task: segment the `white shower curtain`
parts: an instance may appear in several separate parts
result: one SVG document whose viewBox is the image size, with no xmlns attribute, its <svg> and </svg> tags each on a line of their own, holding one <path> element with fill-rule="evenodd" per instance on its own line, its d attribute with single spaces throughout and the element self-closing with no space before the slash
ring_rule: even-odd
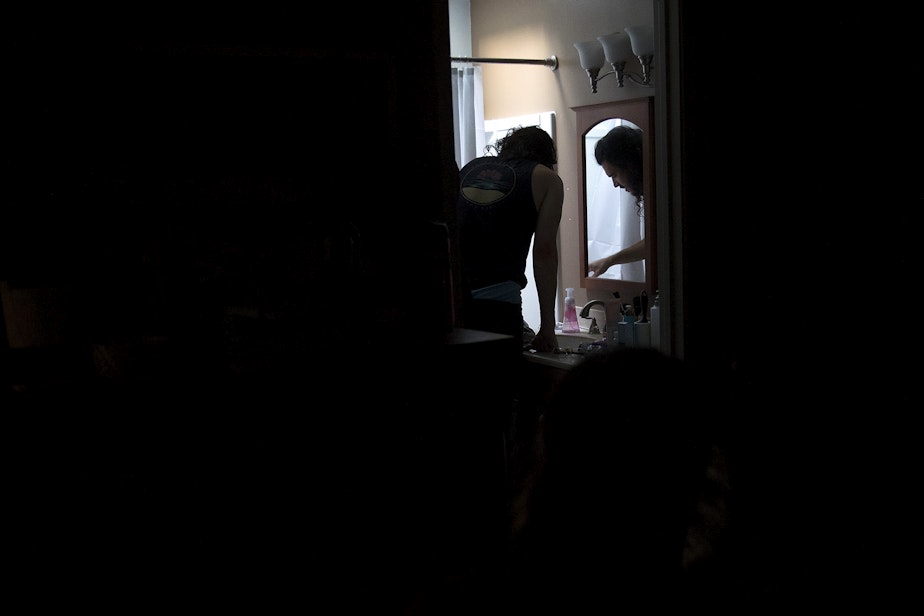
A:
<svg viewBox="0 0 924 616">
<path fill-rule="evenodd" d="M 455 159 L 460 169 L 468 162 L 474 158 L 484 154 L 485 141 L 484 110 L 482 84 L 482 70 L 480 66 L 451 67 L 452 75 L 452 90 L 455 154 Z"/>
</svg>

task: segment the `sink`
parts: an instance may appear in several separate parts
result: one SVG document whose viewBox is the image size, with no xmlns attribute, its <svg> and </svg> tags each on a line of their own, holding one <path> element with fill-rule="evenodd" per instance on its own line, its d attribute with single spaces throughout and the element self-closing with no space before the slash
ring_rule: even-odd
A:
<svg viewBox="0 0 924 616">
<path fill-rule="evenodd" d="M 564 333 L 556 332 L 556 337 L 560 348 L 566 350 L 570 349 L 575 350 L 579 349 L 581 344 L 588 344 L 603 339 L 603 336 L 598 334 L 578 333 Z"/>
<path fill-rule="evenodd" d="M 559 347 L 555 352 L 524 351 L 524 355 L 528 361 L 562 369 L 568 369 L 580 363 L 586 355 L 584 349 L 593 342 L 604 340 L 604 336 L 598 334 L 578 333 L 570 334 L 555 332 Z M 585 345 L 583 350 L 581 345 Z"/>
</svg>

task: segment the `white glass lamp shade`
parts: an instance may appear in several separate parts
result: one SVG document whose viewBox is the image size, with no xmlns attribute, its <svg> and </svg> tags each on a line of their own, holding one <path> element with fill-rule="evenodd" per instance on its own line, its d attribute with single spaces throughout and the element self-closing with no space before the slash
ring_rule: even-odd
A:
<svg viewBox="0 0 924 616">
<path fill-rule="evenodd" d="M 574 43 L 574 47 L 578 50 L 581 67 L 586 70 L 593 69 L 600 69 L 604 64 L 604 50 L 598 40 L 589 41 Z"/>
<path fill-rule="evenodd" d="M 654 54 L 654 39 L 652 26 L 645 25 L 643 26 L 630 26 L 625 28 L 626 33 L 630 39 L 633 53 L 637 56 L 646 56 Z"/>
<path fill-rule="evenodd" d="M 624 63 L 632 57 L 632 51 L 631 42 L 629 36 L 622 32 L 615 33 L 602 36 L 597 39 L 602 45 L 605 55 L 606 61 L 612 64 Z"/>
</svg>

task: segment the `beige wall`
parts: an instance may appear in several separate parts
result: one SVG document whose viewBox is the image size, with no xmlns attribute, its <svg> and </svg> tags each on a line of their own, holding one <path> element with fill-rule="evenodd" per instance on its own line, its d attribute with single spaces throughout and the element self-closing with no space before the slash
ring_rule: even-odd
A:
<svg viewBox="0 0 924 616">
<path fill-rule="evenodd" d="M 556 72 L 540 65 L 483 64 L 483 76 L 486 120 L 547 111 L 555 111 L 559 159 L 558 170 L 565 184 L 565 200 L 560 230 L 562 275 L 559 293 L 562 297 L 564 287 L 575 287 L 576 302 L 581 305 L 587 301 L 587 294 L 578 281 L 579 274 L 577 197 L 580 165 L 578 158 L 573 107 L 655 95 L 655 89 L 635 85 L 627 79 L 623 89 L 616 86 L 614 76 L 599 81 L 597 94 L 592 94 L 587 74 L 580 66 L 574 43 L 624 29 L 627 25 L 654 24 L 653 0 L 490 0 L 471 0 L 472 57 L 527 58 L 546 58 L 555 54 L 560 64 Z M 635 62 L 627 65 L 627 69 L 637 73 L 640 66 Z"/>
</svg>

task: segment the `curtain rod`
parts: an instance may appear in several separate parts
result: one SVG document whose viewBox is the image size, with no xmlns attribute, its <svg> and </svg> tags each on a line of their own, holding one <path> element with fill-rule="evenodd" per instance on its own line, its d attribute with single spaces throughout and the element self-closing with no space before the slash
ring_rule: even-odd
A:
<svg viewBox="0 0 924 616">
<path fill-rule="evenodd" d="M 549 67 L 554 72 L 558 67 L 558 61 L 555 55 L 545 59 L 521 59 L 499 58 L 480 58 L 458 57 L 450 57 L 451 62 L 468 63 L 490 63 L 513 64 L 543 65 Z"/>
</svg>

